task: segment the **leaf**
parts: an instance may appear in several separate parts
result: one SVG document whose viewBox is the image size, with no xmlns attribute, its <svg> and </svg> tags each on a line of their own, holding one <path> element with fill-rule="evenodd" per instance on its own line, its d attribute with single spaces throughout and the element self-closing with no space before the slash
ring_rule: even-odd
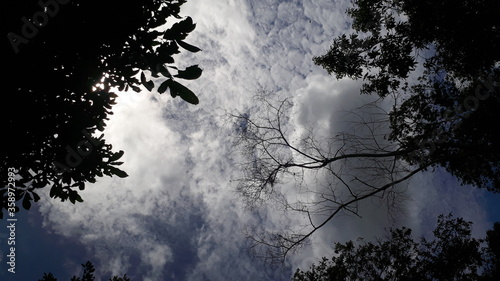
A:
<svg viewBox="0 0 500 281">
<path fill-rule="evenodd" d="M 96 126 L 98 130 L 102 132 L 103 130 L 104 132 L 104 126 L 102 122 L 99 122 Z"/>
<path fill-rule="evenodd" d="M 159 73 L 155 71 L 151 71 L 151 76 L 155 78 L 159 78 L 158 74 Z"/>
<path fill-rule="evenodd" d="M 161 94 L 165 92 L 169 86 L 170 85 L 170 81 L 171 81 L 173 80 L 169 79 L 165 81 L 159 86 L 159 87 L 157 91 Z"/>
<path fill-rule="evenodd" d="M 55 186 L 55 184 L 50 190 L 49 196 L 52 198 L 58 197 L 56 196 L 59 194 L 60 190 L 59 186 Z"/>
<path fill-rule="evenodd" d="M 163 44 L 157 48 L 156 52 L 158 56 L 162 58 L 162 63 L 172 63 L 175 61 L 172 55 L 180 53 L 178 44 L 174 41 L 167 41 L 167 42 Z"/>
<path fill-rule="evenodd" d="M 198 65 L 194 65 L 189 67 L 184 70 L 179 70 L 177 75 L 174 76 L 180 78 L 185 79 L 192 80 L 196 79 L 200 77 L 202 73 L 202 69 L 199 68 Z"/>
<path fill-rule="evenodd" d="M 145 84 L 144 85 L 148 91 L 152 91 L 154 87 L 154 82 L 151 80 L 149 81 Z"/>
<path fill-rule="evenodd" d="M 140 88 L 134 85 L 132 85 L 131 88 L 136 92 L 140 92 L 141 91 Z"/>
<path fill-rule="evenodd" d="M 196 26 L 196 24 L 194 24 L 192 18 L 188 16 L 186 19 L 180 22 L 179 23 L 180 26 L 182 31 L 188 33 L 194 30 Z"/>
<path fill-rule="evenodd" d="M 199 103 L 199 100 L 195 94 L 190 90 L 188 88 L 177 82 L 172 80 L 172 82 L 170 86 L 171 91 L 171 95 L 174 97 L 178 95 L 185 101 L 195 105 Z"/>
<path fill-rule="evenodd" d="M 34 200 L 34 202 L 38 202 L 41 198 L 40 197 L 37 193 L 33 192 L 32 193 Z"/>
<path fill-rule="evenodd" d="M 147 82 L 146 77 L 143 71 L 141 74 L 141 82 L 145 87 L 148 91 L 152 91 L 152 90 L 154 87 L 154 82 L 152 80 L 148 81 Z"/>
<path fill-rule="evenodd" d="M 122 178 L 128 177 L 128 174 L 126 172 L 119 169 L 115 167 L 111 166 L 109 168 L 110 172 L 119 177 Z"/>
<path fill-rule="evenodd" d="M 22 205 L 24 209 L 29 210 L 31 206 L 31 202 L 32 198 L 29 192 L 26 192 L 22 202 Z"/>
<path fill-rule="evenodd" d="M 77 194 L 79 193 L 73 190 L 69 190 L 69 199 L 72 204 L 75 204 L 75 201 L 82 202 L 83 202 L 83 200 L 79 194 Z"/>
<path fill-rule="evenodd" d="M 118 151 L 120 152 L 115 153 L 110 157 L 108 162 L 110 162 L 118 160 L 124 155 L 124 151 L 122 150 Z"/>
<path fill-rule="evenodd" d="M 83 202 L 84 201 L 79 194 L 75 194 L 74 196 L 76 201 L 81 202 Z"/>
<path fill-rule="evenodd" d="M 158 68 L 159 71 L 164 77 L 171 78 L 172 76 L 166 67 L 162 65 L 161 64 Z"/>
<path fill-rule="evenodd" d="M 179 22 L 172 25 L 172 27 L 166 30 L 163 37 L 164 39 L 173 40 L 181 40 L 185 38 L 186 38 L 187 34 L 195 29 L 196 25 L 197 24 L 194 24 L 191 17 L 187 17 L 187 18 Z"/>
<path fill-rule="evenodd" d="M 191 52 L 196 52 L 201 51 L 201 49 L 195 46 L 189 44 L 181 40 L 176 40 L 177 44 L 183 48 Z"/>
</svg>

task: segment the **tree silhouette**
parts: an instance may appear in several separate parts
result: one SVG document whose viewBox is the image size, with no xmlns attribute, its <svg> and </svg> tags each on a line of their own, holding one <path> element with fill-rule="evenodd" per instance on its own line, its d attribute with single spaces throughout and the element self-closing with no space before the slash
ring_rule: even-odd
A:
<svg viewBox="0 0 500 281">
<path fill-rule="evenodd" d="M 331 136 L 319 136 L 313 132 L 314 128 L 298 135 L 291 131 L 296 129 L 289 122 L 290 111 L 293 105 L 290 99 L 279 100 L 268 93 L 263 92 L 256 96 L 257 103 L 265 114 L 256 116 L 252 113 L 231 114 L 240 128 L 235 139 L 235 148 L 243 155 L 239 166 L 244 175 L 234 180 L 237 190 L 249 207 L 255 207 L 262 203 L 267 203 L 280 211 L 307 219 L 303 225 L 294 225 L 291 229 L 281 230 L 269 230 L 263 225 L 248 228 L 246 234 L 250 241 L 250 247 L 253 254 L 271 264 L 284 262 L 288 254 L 298 250 L 302 245 L 307 244 L 311 236 L 339 215 L 346 213 L 360 216 L 359 205 L 367 201 L 376 201 L 387 206 L 389 213 L 398 210 L 408 180 L 414 175 L 433 165 L 433 161 L 421 166 L 416 166 L 397 160 L 414 150 L 401 148 L 384 137 L 390 133 L 388 115 L 379 105 L 380 99 L 364 105 L 344 114 L 348 121 L 349 130 L 333 132 Z M 294 196 L 287 195 L 289 188 L 294 190 Z"/>
<path fill-rule="evenodd" d="M 431 159 L 437 160 L 434 165 L 443 167 L 465 184 L 500 192 L 500 139 L 497 133 L 499 126 L 490 122 L 499 118 L 500 100 L 500 55 L 497 50 L 500 46 L 500 2 L 492 0 L 455 1 L 375 0 L 356 0 L 353 7 L 348 11 L 353 20 L 354 33 L 349 35 L 344 34 L 335 39 L 330 49 L 325 55 L 314 58 L 314 62 L 339 78 L 346 77 L 365 80 L 360 93 L 382 96 L 399 95 L 401 100 L 390 113 L 392 130 L 390 139 L 398 143 L 403 149 L 420 148 L 411 153 L 400 157 L 410 163 L 423 166 Z M 407 78 L 420 63 L 425 71 L 415 82 Z"/>
<path fill-rule="evenodd" d="M 93 265 L 89 260 L 85 264 L 81 264 L 84 269 L 84 270 L 81 277 L 79 277 L 73 276 L 70 281 L 92 281 L 96 280 L 94 275 L 95 269 Z M 56 277 L 51 273 L 44 273 L 44 274 L 43 278 L 38 281 L 57 281 Z M 114 276 L 108 280 L 113 281 L 130 281 L 126 274 L 121 277 L 117 276 Z"/>
<path fill-rule="evenodd" d="M 454 218 L 450 215 L 446 216 L 439 216 L 433 240 L 421 238 L 419 242 L 415 242 L 411 234 L 411 229 L 407 228 L 391 229 L 389 236 L 376 242 L 365 242 L 360 238 L 357 243 L 351 241 L 344 243 L 334 243 L 335 255 L 330 259 L 324 258 L 316 265 L 312 265 L 308 271 L 296 270 L 293 281 L 338 280 L 416 280 L 420 281 L 431 280 L 496 280 L 498 269 L 498 252 L 491 254 L 494 249 L 490 246 L 497 241 L 493 237 L 498 234 L 498 223 L 495 224 L 494 229 L 489 231 L 486 239 L 478 239 L 471 237 L 471 229 L 472 223 L 465 221 L 461 218 Z M 486 247 L 480 246 L 486 242 Z"/>
<path fill-rule="evenodd" d="M 179 96 L 189 103 L 196 104 L 200 101 L 191 90 L 179 83 L 177 79 L 197 79 L 203 71 L 196 65 L 181 70 L 174 66 L 174 55 L 179 53 L 181 48 L 190 52 L 196 52 L 200 49 L 185 42 L 187 35 L 196 27 L 190 17 L 183 18 L 179 15 L 180 7 L 185 1 L 162 0 L 136 1 L 125 4 L 119 1 L 82 1 L 44 0 L 36 2 L 10 1 L 2 10 L 2 53 L 5 70 L 3 87 L 6 94 L 2 103 L 1 120 L 6 137 L 0 150 L 1 164 L 0 217 L 8 206 L 8 198 L 15 193 L 16 200 L 22 200 L 22 206 L 26 209 L 40 199 L 35 190 L 50 185 L 50 197 L 73 202 L 83 201 L 76 189 L 83 190 L 86 182 L 95 182 L 97 177 L 112 176 L 127 177 L 126 173 L 118 168 L 123 151 L 114 152 L 111 144 L 106 143 L 102 134 L 118 92 L 131 89 L 137 92 L 143 89 L 151 91 L 159 84 L 156 90 L 161 94 L 168 90 L 173 97 Z M 15 182 L 8 182 L 7 173 L 12 172 Z M 168 18 L 173 18 L 173 24 L 165 26 Z M 19 210 L 17 206 L 8 212 Z"/>
</svg>

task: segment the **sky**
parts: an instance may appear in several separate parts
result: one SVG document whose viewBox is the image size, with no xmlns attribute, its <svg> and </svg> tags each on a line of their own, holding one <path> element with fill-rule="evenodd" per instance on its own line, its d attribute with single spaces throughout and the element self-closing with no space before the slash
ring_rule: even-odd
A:
<svg viewBox="0 0 500 281">
<path fill-rule="evenodd" d="M 244 228 L 257 225 L 272 229 L 284 229 L 303 223 L 304 218 L 292 214 L 287 217 L 268 204 L 255 211 L 247 208 L 235 190 L 234 179 L 242 174 L 237 165 L 240 156 L 233 145 L 237 126 L 226 113 L 245 112 L 256 116 L 264 110 L 252 97 L 263 89 L 278 96 L 291 98 L 290 125 L 301 131 L 314 127 L 318 136 L 324 136 L 344 127 L 347 117 L 338 113 L 357 107 L 371 98 L 359 96 L 360 82 L 347 79 L 337 80 L 312 62 L 312 57 L 326 53 L 335 36 L 349 31 L 349 21 L 344 12 L 349 6 L 349 1 L 310 0 L 298 1 L 189 0 L 181 9 L 181 16 L 191 16 L 198 25 L 185 41 L 201 48 L 202 52 L 180 55 L 176 58 L 180 68 L 198 64 L 204 71 L 199 79 L 185 83 L 200 99 L 200 105 L 190 105 L 177 98 L 146 91 L 120 93 L 105 131 L 106 140 L 117 150 L 124 150 L 122 169 L 130 175 L 126 178 L 103 178 L 80 193 L 85 202 L 75 205 L 50 199 L 47 190 L 38 204 L 29 211 L 17 214 L 16 235 L 16 274 L 6 272 L 7 232 L 4 220 L 0 232 L 0 248 L 3 252 L 0 269 L 0 280 L 37 280 L 46 272 L 53 272 L 61 281 L 81 272 L 81 264 L 89 260 L 96 265 L 98 280 L 108 280 L 110 275 L 127 273 L 133 280 L 187 280 L 191 281 L 242 280 L 290 280 L 296 268 L 306 269 L 321 258 L 332 254 L 332 244 L 362 237 L 369 239 L 384 235 L 389 227 L 403 225 L 413 228 L 415 235 L 429 235 L 439 214 L 453 213 L 474 223 L 473 234 L 480 237 L 500 218 L 497 202 L 500 197 L 468 186 L 461 186 L 456 179 L 439 169 L 417 174 L 403 189 L 406 199 L 401 202 L 401 210 L 390 216 L 380 202 L 368 201 L 360 207 L 361 217 L 344 215 L 335 219 L 312 237 L 312 243 L 289 257 L 287 266 L 275 271 L 248 254 Z M 296 191 L 289 189 L 291 197 Z"/>
</svg>

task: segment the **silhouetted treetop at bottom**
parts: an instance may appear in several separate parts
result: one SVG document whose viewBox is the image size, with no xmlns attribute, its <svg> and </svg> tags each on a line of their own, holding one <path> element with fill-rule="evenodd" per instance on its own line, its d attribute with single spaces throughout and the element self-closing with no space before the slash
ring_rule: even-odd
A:
<svg viewBox="0 0 500 281">
<path fill-rule="evenodd" d="M 330 259 L 324 258 L 316 265 L 312 265 L 308 271 L 297 270 L 294 276 L 293 281 L 342 280 L 365 280 L 399 280 L 403 281 L 448 280 L 479 280 L 486 281 L 500 280 L 500 247 L 499 249 L 500 224 L 495 222 L 493 230 L 488 231 L 485 239 L 479 239 L 471 237 L 471 229 L 472 223 L 459 218 L 454 218 L 450 215 L 446 216 L 441 215 L 438 219 L 438 223 L 434 232 L 434 240 L 428 240 L 422 237 L 418 243 L 412 238 L 411 229 L 406 228 L 392 229 L 389 236 L 376 242 L 365 242 L 361 240 L 356 243 L 351 241 L 343 244 L 339 243 L 334 244 L 335 256 Z"/>
<path fill-rule="evenodd" d="M 94 275 L 95 269 L 93 265 L 89 260 L 85 264 L 81 264 L 84 269 L 84 270 L 81 277 L 79 277 L 73 276 L 70 281 L 92 281 L 96 280 Z M 44 273 L 44 274 L 43 278 L 38 281 L 57 281 L 57 278 L 51 273 Z M 121 277 L 117 276 L 114 276 L 108 280 L 113 281 L 130 281 L 126 274 Z"/>
</svg>

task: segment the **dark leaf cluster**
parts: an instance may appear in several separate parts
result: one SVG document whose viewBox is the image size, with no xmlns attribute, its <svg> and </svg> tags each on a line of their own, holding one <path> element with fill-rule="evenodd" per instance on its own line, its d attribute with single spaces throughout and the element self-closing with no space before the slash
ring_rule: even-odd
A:
<svg viewBox="0 0 500 281">
<path fill-rule="evenodd" d="M 500 84 L 499 64 L 500 60 L 500 2 L 493 0 L 456 1 L 384 0 L 355 0 L 348 14 L 352 17 L 354 33 L 349 35 L 344 34 L 334 39 L 330 49 L 326 54 L 314 58 L 314 62 L 339 78 L 348 77 L 365 81 L 360 92 L 366 94 L 376 94 L 382 97 L 393 96 L 398 99 L 390 115 L 391 131 L 390 140 L 395 141 L 405 150 L 414 151 L 401 158 L 412 164 L 424 167 L 430 165 L 441 166 L 460 179 L 463 184 L 470 184 L 493 191 L 500 191 L 500 141 L 498 137 L 500 104 L 499 88 Z M 408 79 L 419 64 L 425 71 L 415 80 Z"/>
<path fill-rule="evenodd" d="M 196 27 L 190 17 L 182 18 L 179 13 L 184 0 L 143 0 L 124 3 L 116 0 L 106 1 L 89 0 L 59 1 L 9 1 L 1 11 L 2 25 L 2 63 L 5 69 L 2 86 L 6 97 L 2 100 L 0 113 L 4 139 L 0 152 L 0 196 L 0 218 L 7 206 L 7 168 L 14 168 L 18 171 L 16 178 L 16 200 L 26 209 L 40 199 L 36 189 L 50 186 L 50 196 L 75 203 L 84 201 L 77 192 L 84 189 L 87 182 L 92 183 L 104 175 L 126 177 L 127 173 L 118 168 L 123 151 L 115 152 L 102 133 L 112 112 L 118 90 L 129 90 L 140 91 L 142 86 L 151 92 L 157 83 L 165 84 L 159 92 L 165 92 L 168 87 L 173 97 L 178 96 L 190 103 L 197 104 L 199 100 L 194 93 L 174 79 L 185 79 L 192 80 L 200 77 L 202 70 L 196 64 L 171 76 L 166 67 L 178 70 L 174 65 L 174 55 L 179 53 L 179 47 L 191 52 L 196 52 L 200 49 L 185 42 L 185 38 Z M 165 31 L 157 31 L 167 23 L 167 19 L 178 21 Z M 149 80 L 149 75 L 157 80 Z"/>
<path fill-rule="evenodd" d="M 81 264 L 84 270 L 81 277 L 73 276 L 70 281 L 94 281 L 95 279 L 95 268 L 93 264 L 89 261 L 88 260 L 85 264 Z M 57 279 L 53 274 L 49 272 L 50 273 L 44 273 L 44 274 L 43 278 L 38 281 L 57 281 Z M 126 274 L 121 277 L 119 276 L 113 276 L 113 277 L 108 280 L 110 281 L 130 281 L 130 277 L 129 279 Z"/>
<path fill-rule="evenodd" d="M 323 258 L 318 264 L 314 264 L 305 272 L 298 269 L 295 274 L 293 280 L 297 281 L 342 280 L 365 280 L 394 281 L 401 280 L 410 281 L 459 280 L 482 281 L 497 280 L 500 276 L 498 239 L 500 232 L 500 223 L 496 223 L 492 230 L 488 231 L 485 239 L 479 239 L 471 237 L 471 229 L 472 223 L 459 218 L 454 218 L 450 215 L 446 216 L 439 216 L 433 240 L 422 238 L 418 241 L 415 241 L 409 228 L 391 229 L 389 236 L 376 242 L 364 242 L 361 238 L 356 242 L 338 243 L 334 244 L 335 254 L 331 259 Z"/>
</svg>

